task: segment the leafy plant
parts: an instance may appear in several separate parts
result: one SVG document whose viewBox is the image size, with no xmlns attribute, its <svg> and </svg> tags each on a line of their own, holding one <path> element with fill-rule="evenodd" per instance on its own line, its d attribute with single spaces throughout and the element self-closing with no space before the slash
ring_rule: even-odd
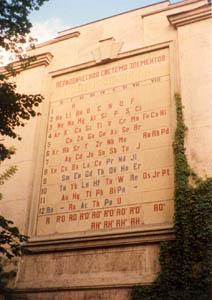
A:
<svg viewBox="0 0 212 300">
<path fill-rule="evenodd" d="M 183 109 L 180 96 L 176 94 L 177 129 L 176 127 L 175 138 L 173 146 L 175 159 L 175 191 L 174 195 L 175 207 L 174 227 L 175 233 L 175 240 L 161 243 L 159 260 L 161 268 L 160 272 L 155 282 L 149 286 L 135 286 L 132 292 L 132 300 L 139 300 L 209 300 L 211 295 L 212 247 L 212 178 L 208 178 L 204 180 L 198 177 L 189 167 L 185 153 L 184 139 L 185 139 L 186 128 L 183 117 Z"/>
<path fill-rule="evenodd" d="M 14 259 L 22 254 L 22 244 L 28 240 L 27 236 L 21 234 L 18 228 L 14 226 L 13 222 L 6 219 L 2 216 L 0 216 L 0 288 L 3 288 L 7 283 L 8 279 L 15 275 L 17 273 L 14 271 L 14 267 L 13 265 L 18 261 Z M 12 268 L 11 267 L 12 264 Z"/>
<path fill-rule="evenodd" d="M 34 40 L 28 35 L 32 26 L 28 17 L 31 11 L 36 10 L 47 0 L 17 0 L 13 1 L 7 0 L 0 0 L 0 7 L 1 14 L 0 19 L 0 48 L 11 53 L 14 58 L 18 59 L 21 64 L 22 69 L 28 66 L 34 58 L 26 57 L 23 46 L 27 41 L 32 47 Z M 21 136 L 16 133 L 16 128 L 20 126 L 25 126 L 25 122 L 31 118 L 40 114 L 36 112 L 36 107 L 42 102 L 43 98 L 40 94 L 32 95 L 21 94 L 16 91 L 16 84 L 11 81 L 11 76 L 17 75 L 12 63 L 10 64 L 0 76 L 0 132 L 1 136 L 5 136 L 16 139 L 21 140 Z M 15 258 L 21 255 L 22 251 L 22 244 L 27 241 L 27 237 L 21 234 L 18 228 L 14 226 L 13 222 L 0 215 L 0 288 L 4 287 L 9 277 L 14 274 L 13 269 L 10 269 L 11 263 L 16 262 Z M 8 147 L 3 143 L 0 143 L 0 164 L 6 159 L 10 158 L 11 155 L 15 153 L 14 148 Z M 16 167 L 12 166 L 0 174 L 0 185 L 4 184 L 16 171 Z M 0 192 L 0 198 L 2 197 Z"/>
</svg>

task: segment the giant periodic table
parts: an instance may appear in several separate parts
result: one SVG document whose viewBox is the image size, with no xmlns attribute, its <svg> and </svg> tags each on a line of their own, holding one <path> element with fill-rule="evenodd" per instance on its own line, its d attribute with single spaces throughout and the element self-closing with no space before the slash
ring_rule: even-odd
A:
<svg viewBox="0 0 212 300">
<path fill-rule="evenodd" d="M 173 137 L 170 71 L 169 49 L 166 48 L 132 56 L 102 65 L 70 73 L 52 79 L 52 93 L 49 110 L 45 149 L 39 199 L 39 204 L 36 225 L 36 236 L 42 236 L 60 234 L 67 234 L 71 237 L 81 237 L 85 236 L 153 230 L 171 227 L 173 216 L 173 194 L 174 176 L 172 143 Z"/>
</svg>

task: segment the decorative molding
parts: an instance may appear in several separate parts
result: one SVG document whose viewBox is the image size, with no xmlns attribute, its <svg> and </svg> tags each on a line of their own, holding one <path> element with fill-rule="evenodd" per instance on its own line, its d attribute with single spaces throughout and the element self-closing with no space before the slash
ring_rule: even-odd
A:
<svg viewBox="0 0 212 300">
<path fill-rule="evenodd" d="M 40 48 L 46 46 L 57 43 L 57 42 L 61 42 L 61 41 L 73 38 L 78 37 L 80 36 L 80 32 L 78 31 L 76 31 L 74 32 L 62 35 L 59 35 L 53 39 L 50 40 L 46 42 L 42 43 L 36 45 L 36 48 Z"/>
<path fill-rule="evenodd" d="M 87 285 L 81 286 L 71 286 L 59 287 L 61 286 L 51 287 L 41 288 L 37 287 L 33 288 L 25 287 L 27 288 L 17 288 L 17 287 L 11 290 L 11 289 L 6 290 L 8 296 L 9 295 L 16 295 L 30 293 L 28 294 L 39 293 L 45 293 L 44 295 L 49 292 L 50 293 L 54 293 L 79 291 L 100 291 L 110 289 L 114 290 L 113 289 L 117 290 L 122 289 L 128 289 L 130 290 L 135 286 L 135 283 L 127 284 L 119 284 L 115 283 L 117 284 L 103 285 L 99 285 L 85 286 Z M 136 283 L 136 284 L 140 285 L 140 281 Z"/>
<path fill-rule="evenodd" d="M 211 6 L 212 5 L 208 3 L 208 4 L 201 6 L 197 8 L 182 12 L 181 12 L 167 16 L 168 19 L 170 24 L 175 28 L 189 24 L 203 20 L 208 19 L 212 17 Z"/>
<path fill-rule="evenodd" d="M 30 58 L 28 59 L 33 58 L 32 61 L 30 61 L 29 65 L 24 66 L 25 62 L 24 60 L 22 61 L 18 61 L 10 64 L 10 65 L 15 72 L 19 72 L 18 73 L 27 69 L 33 68 L 41 66 L 48 66 L 53 58 L 53 56 L 50 52 L 46 52 L 41 54 L 29 57 Z M 5 75 L 9 75 L 9 73 L 6 68 L 7 67 L 3 67 L 1 68 L 0 69 L 0 73 L 4 74 Z M 26 58 L 26 62 L 27 64 L 27 60 Z"/>
<path fill-rule="evenodd" d="M 31 62 L 28 68 L 32 68 L 40 66 L 45 66 L 45 67 L 49 65 L 51 62 L 53 58 L 53 55 L 49 52 L 45 52 L 47 53 L 38 54 L 40 55 L 35 55 L 35 60 Z"/>
<path fill-rule="evenodd" d="M 92 51 L 92 54 L 96 63 L 106 63 L 113 59 L 117 58 L 118 55 L 123 43 L 115 42 L 115 39 L 112 37 L 109 38 L 100 40 L 99 43 L 99 47 Z"/>
<path fill-rule="evenodd" d="M 169 47 L 171 43 L 173 43 L 172 39 L 161 43 L 156 44 L 137 49 L 124 52 L 118 52 L 116 56 L 117 57 L 111 58 L 102 62 L 101 61 L 97 63 L 95 60 L 90 61 L 77 65 L 71 66 L 66 68 L 60 69 L 54 71 L 50 71 L 49 74 L 50 74 L 52 78 L 56 77 L 70 73 L 76 72 L 77 71 L 91 68 L 101 64 L 119 60 L 122 59 L 140 54 L 143 54 L 151 51 L 163 49 Z"/>
<path fill-rule="evenodd" d="M 142 14 L 141 17 L 143 18 L 153 15 L 157 14 L 174 9 L 185 6 L 198 3 L 198 2 L 202 2 L 205 0 L 185 0 L 181 2 L 171 3 L 170 4 L 170 0 L 168 6 L 164 7 L 154 11 L 151 11 L 147 13 Z"/>
<path fill-rule="evenodd" d="M 116 17 L 120 16 L 133 12 L 140 10 L 147 9 L 145 8 L 151 7 L 155 8 L 153 7 L 161 6 L 162 4 L 168 6 L 170 5 L 169 2 L 170 4 L 169 0 L 162 0 L 162 1 L 155 3 L 145 5 L 147 6 L 143 6 L 133 9 L 129 10 L 125 12 L 119 13 L 108 17 L 97 19 L 97 20 L 82 24 L 78 26 L 71 27 L 71 28 L 60 31 L 57 33 L 60 35 L 64 34 L 66 32 L 70 32 L 70 30 L 74 30 L 79 29 L 86 26 L 103 21 Z M 195 1 L 203 1 L 201 0 L 192 0 Z M 172 5 L 174 5 L 173 3 Z"/>
<path fill-rule="evenodd" d="M 167 240 L 171 240 L 175 239 L 173 228 L 169 227 L 169 228 L 157 230 L 152 230 L 140 232 L 132 232 L 120 234 L 116 234 L 104 236 L 96 236 L 84 238 L 65 238 L 57 239 L 57 236 L 53 239 L 45 240 L 40 240 L 39 237 L 33 238 L 28 242 L 26 246 L 27 254 L 43 253 L 48 252 L 63 251 L 81 249 L 99 248 L 106 247 L 111 247 L 123 245 L 139 245 L 152 243 L 156 243 Z"/>
</svg>

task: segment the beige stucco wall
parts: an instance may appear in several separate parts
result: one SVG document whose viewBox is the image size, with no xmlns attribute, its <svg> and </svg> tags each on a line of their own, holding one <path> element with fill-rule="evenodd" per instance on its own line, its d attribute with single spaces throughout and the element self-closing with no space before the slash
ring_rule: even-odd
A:
<svg viewBox="0 0 212 300">
<path fill-rule="evenodd" d="M 185 122 L 188 127 L 187 140 L 186 139 L 188 157 L 192 167 L 199 175 L 204 177 L 212 175 L 212 141 L 211 137 L 212 129 L 212 104 L 211 100 L 212 96 L 211 82 L 212 56 L 212 32 L 211 19 L 207 20 L 181 27 L 178 30 L 179 52 L 180 80 L 180 89 L 185 109 Z"/>
<path fill-rule="evenodd" d="M 76 32 L 80 33 L 79 37 L 75 37 L 53 44 L 44 43 L 42 47 L 35 50 L 36 55 L 43 52 L 50 52 L 54 55 L 54 59 L 51 64 L 50 69 L 52 71 L 88 62 L 93 60 L 92 51 L 98 47 L 99 41 L 113 37 L 116 41 L 121 43 L 122 45 L 120 52 L 124 52 L 136 49 L 170 40 L 177 40 L 177 32 L 169 23 L 166 17 L 167 15 L 176 13 L 182 10 L 188 10 L 199 6 L 208 1 L 202 1 L 202 3 L 194 0 L 188 5 L 182 6 L 182 4 L 170 5 L 168 0 L 161 3 L 135 10 L 128 13 L 121 14 L 114 17 L 108 18 L 71 29 L 60 33 L 59 37 Z"/>
<path fill-rule="evenodd" d="M 36 140 L 37 132 L 40 121 L 45 116 L 45 112 L 42 116 L 25 122 L 25 128 L 17 128 L 17 133 L 21 135 L 22 140 L 20 141 L 3 137 L 6 145 L 15 147 L 16 151 L 15 155 L 12 156 L 10 160 L 6 160 L 1 167 L 2 173 L 10 166 L 14 165 L 17 166 L 17 171 L 14 176 L 1 187 L 1 191 L 4 196 L 0 202 L 0 211 L 2 215 L 14 221 L 15 224 L 19 227 L 22 232 L 26 233 L 27 218 L 28 214 L 27 209 L 32 195 L 33 179 L 35 168 L 35 157 L 37 153 L 37 142 Z M 41 94 L 45 95 L 45 71 L 44 67 L 39 67 L 37 68 L 29 69 L 19 75 L 15 78 L 18 87 L 17 92 L 29 94 Z M 42 111 L 45 104 L 42 104 L 38 109 Z"/>
<path fill-rule="evenodd" d="M 145 54 L 165 45 L 169 49 L 170 59 L 170 73 L 171 125 L 174 130 L 175 123 L 174 102 L 174 92 L 181 93 L 184 108 L 185 120 L 188 130 L 186 141 L 187 152 L 190 164 L 200 176 L 212 176 L 212 170 L 211 152 L 212 146 L 211 132 L 212 126 L 212 111 L 210 82 L 211 78 L 211 23 L 210 19 L 192 22 L 183 26 L 176 27 L 169 23 L 168 16 L 197 8 L 208 3 L 203 0 L 188 0 L 171 6 L 168 1 L 95 22 L 60 33 L 59 38 L 78 31 L 80 36 L 71 37 L 60 41 L 56 39 L 52 42 L 43 44 L 33 51 L 36 55 L 49 52 L 53 57 L 48 64 L 26 70 L 17 77 L 18 90 L 27 93 L 41 93 L 46 98 L 38 109 L 43 115 L 27 123 L 25 128 L 20 131 L 22 142 L 11 140 L 6 141 L 16 147 L 16 154 L 8 163 L 17 165 L 19 171 L 1 189 L 4 197 L 0 204 L 0 213 L 13 221 L 23 232 L 31 235 L 36 229 L 35 222 L 37 211 L 48 119 L 48 112 L 51 99 L 60 98 L 60 92 L 53 87 L 56 81 L 74 74 L 74 67 L 79 68 L 81 64 L 95 67 L 95 51 L 100 45 L 104 48 L 104 39 L 114 38 L 114 42 L 120 45 L 115 57 L 127 55 L 138 49 Z M 139 283 L 148 283 L 154 279 L 158 270 L 158 242 L 147 236 L 129 242 L 121 240 L 120 244 L 111 241 L 101 242 L 100 247 L 94 246 L 94 250 L 75 250 L 83 247 L 83 241 L 77 241 L 74 251 L 66 247 L 67 252 L 50 253 L 56 247 L 52 241 L 49 253 L 41 254 L 34 254 L 23 259 L 15 285 L 17 289 L 25 290 L 29 289 L 40 290 L 41 293 L 28 295 L 28 299 L 53 299 L 50 291 L 56 289 L 61 290 L 61 294 L 54 294 L 55 300 L 62 296 L 66 299 L 105 299 L 130 299 L 130 293 L 129 286 Z M 39 245 L 39 237 L 34 236 L 34 242 L 38 243 L 42 253 L 45 246 Z M 155 241 L 153 245 L 142 245 L 150 240 Z M 62 250 L 66 242 L 65 236 L 60 245 Z M 61 93 L 69 95 L 70 89 L 65 90 Z M 65 291 L 66 289 L 76 289 L 80 291 Z M 41 291 L 46 289 L 50 292 L 45 294 Z M 53 240 L 54 236 L 49 235 L 49 240 Z M 59 75 L 65 73 L 65 67 L 68 75 Z M 111 247 L 115 243 L 119 248 Z"/>
</svg>

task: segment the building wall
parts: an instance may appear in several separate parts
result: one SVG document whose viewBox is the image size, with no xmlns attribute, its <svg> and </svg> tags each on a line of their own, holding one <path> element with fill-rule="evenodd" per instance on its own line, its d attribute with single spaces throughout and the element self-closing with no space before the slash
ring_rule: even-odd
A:
<svg viewBox="0 0 212 300">
<path fill-rule="evenodd" d="M 167 181 L 159 178 L 156 187 L 169 183 L 166 198 L 173 198 L 173 157 L 170 150 L 175 126 L 175 114 L 174 93 L 181 93 L 184 108 L 185 120 L 188 130 L 186 141 L 187 154 L 191 165 L 200 176 L 211 176 L 211 142 L 209 138 L 212 126 L 211 119 L 212 112 L 211 108 L 210 69 L 211 59 L 210 18 L 206 11 L 209 6 L 207 1 L 188 0 L 172 5 L 167 1 L 61 32 L 56 39 L 38 46 L 33 52 L 39 57 L 35 66 L 22 72 L 17 78 L 18 89 L 22 92 L 43 94 L 45 99 L 38 109 L 43 115 L 27 123 L 25 128 L 20 131 L 22 142 L 7 140 L 6 142 L 15 146 L 17 150 L 10 163 L 18 165 L 18 170 L 14 177 L 3 186 L 2 192 L 4 197 L 0 204 L 1 214 L 10 219 L 25 233 L 31 237 L 28 247 L 32 254 L 23 257 L 16 279 L 12 286 L 28 299 L 90 299 L 130 299 L 130 290 L 133 285 L 151 283 L 155 278 L 159 270 L 158 257 L 159 241 L 173 238 L 172 226 L 173 202 L 163 202 L 163 194 L 151 192 L 151 186 L 156 183 L 153 179 L 147 187 L 153 206 L 142 206 L 146 226 L 123 228 L 112 230 L 91 232 L 83 228 L 87 223 L 78 223 L 80 233 L 66 222 L 53 227 L 48 227 L 48 221 L 37 226 L 38 203 L 42 195 L 43 175 L 46 156 L 46 135 L 49 129 L 52 108 L 65 114 L 65 110 L 54 104 L 54 101 L 77 95 L 82 90 L 84 94 L 107 87 L 111 88 L 125 80 L 128 85 L 132 81 L 161 77 L 162 69 L 170 72 L 168 89 L 159 83 L 158 88 L 152 88 L 152 94 L 144 93 L 142 105 L 154 109 L 162 107 L 163 99 L 167 99 L 169 106 L 167 110 L 169 126 L 169 139 L 165 140 L 166 145 L 170 146 L 168 150 L 148 152 L 143 164 L 153 163 L 154 171 L 159 170 L 156 166 L 157 160 L 159 165 L 164 156 L 162 172 L 165 162 L 172 167 L 166 169 L 172 174 Z M 106 78 L 85 82 L 79 86 L 65 85 L 61 88 L 56 87 L 66 80 L 84 74 L 89 74 L 96 70 L 102 70 L 138 59 L 149 59 L 158 53 L 165 53 L 168 58 L 166 68 L 162 62 L 148 66 L 143 63 L 142 68 L 127 75 L 112 75 Z M 160 147 L 164 141 L 162 136 L 152 147 Z M 165 126 L 163 122 L 152 121 L 152 126 Z M 127 96 L 139 97 L 130 90 Z M 95 96 L 98 103 L 102 96 Z M 130 202 L 134 195 L 126 201 Z M 122 91 L 122 96 L 127 94 Z M 7 168 L 6 164 L 1 168 Z M 52 200 L 56 195 L 52 194 Z M 70 101 L 77 104 L 75 100 Z"/>
<path fill-rule="evenodd" d="M 181 93 L 185 109 L 185 121 L 189 129 L 187 136 L 187 154 L 191 165 L 199 175 L 203 177 L 207 176 L 211 176 L 212 172 L 211 167 L 211 155 L 212 147 L 210 138 L 207 138 L 211 135 L 212 123 L 211 118 L 212 104 L 210 100 L 212 95 L 212 91 L 210 87 L 211 73 L 211 66 L 212 62 L 211 55 L 211 51 L 212 47 L 211 42 L 211 20 L 209 19 L 178 28 L 178 30 L 180 66 L 181 89 Z"/>
</svg>

